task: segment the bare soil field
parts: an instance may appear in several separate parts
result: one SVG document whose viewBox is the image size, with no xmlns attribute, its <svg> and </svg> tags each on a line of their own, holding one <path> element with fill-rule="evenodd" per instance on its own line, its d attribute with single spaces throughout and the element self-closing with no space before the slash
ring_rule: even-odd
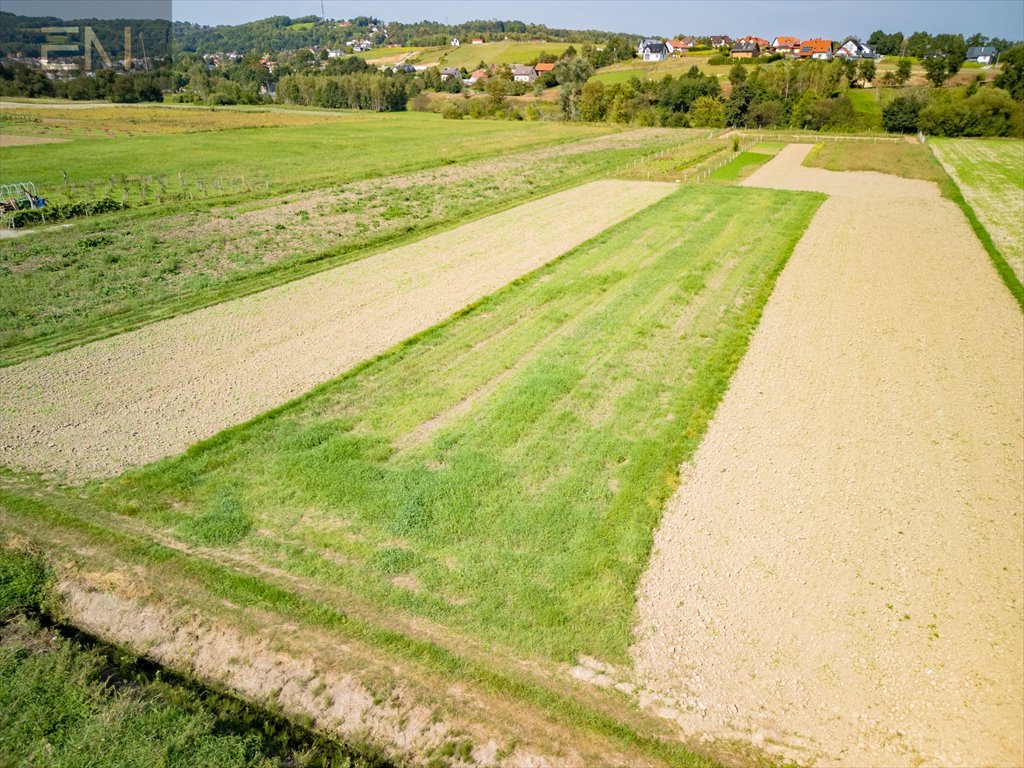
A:
<svg viewBox="0 0 1024 768">
<path fill-rule="evenodd" d="M 800 166 L 810 146 L 791 145 L 743 183 L 751 186 L 822 191 L 832 196 L 820 209 L 781 275 L 747 353 L 657 531 L 651 563 L 641 583 L 634 658 L 641 683 L 662 698 L 662 714 L 676 719 L 686 732 L 745 739 L 802 763 L 821 765 L 1024 765 L 1024 629 L 1021 588 L 1024 577 L 1024 319 L 959 210 L 933 184 L 868 172 L 838 173 Z"/>
<path fill-rule="evenodd" d="M 65 143 L 68 139 L 37 136 L 17 135 L 8 133 L 0 133 L 0 148 L 28 145 L 33 145 L 57 143 Z"/>
<path fill-rule="evenodd" d="M 117 474 L 130 467 L 183 451 L 191 444 L 273 408 L 442 320 L 450 314 L 555 258 L 675 190 L 675 185 L 639 182 L 601 181 L 578 187 L 357 262 L 245 298 L 217 305 L 113 338 L 0 370 L 0 390 L 3 394 L 0 464 L 78 480 Z"/>
</svg>

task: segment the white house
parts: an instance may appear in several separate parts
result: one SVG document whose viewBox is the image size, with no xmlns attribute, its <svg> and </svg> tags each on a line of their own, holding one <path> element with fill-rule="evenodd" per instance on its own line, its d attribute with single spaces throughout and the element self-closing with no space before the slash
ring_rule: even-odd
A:
<svg viewBox="0 0 1024 768">
<path fill-rule="evenodd" d="M 864 44 L 852 39 L 850 39 L 845 42 L 836 50 L 835 55 L 850 59 L 871 58 L 877 58 L 877 54 L 874 46 Z"/>
<path fill-rule="evenodd" d="M 660 43 L 660 40 L 644 38 L 639 41 L 637 52 L 637 57 L 643 57 L 644 53 L 644 49 L 648 46 L 652 44 Z"/>
<path fill-rule="evenodd" d="M 669 49 L 663 42 L 652 42 L 643 47 L 641 51 L 641 57 L 646 62 L 652 61 L 654 62 L 663 61 L 669 56 Z"/>
<path fill-rule="evenodd" d="M 460 40 L 456 37 L 453 37 L 451 41 L 450 42 L 451 47 L 459 47 L 461 44 Z"/>
</svg>

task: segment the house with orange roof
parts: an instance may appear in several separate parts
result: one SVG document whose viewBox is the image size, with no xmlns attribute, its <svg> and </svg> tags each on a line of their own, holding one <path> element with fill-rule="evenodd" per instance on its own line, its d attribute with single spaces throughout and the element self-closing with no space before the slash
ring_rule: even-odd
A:
<svg viewBox="0 0 1024 768">
<path fill-rule="evenodd" d="M 771 48 L 775 53 L 790 54 L 795 54 L 799 51 L 801 44 L 800 38 L 788 36 L 779 36 L 774 38 L 771 44 Z"/>
<path fill-rule="evenodd" d="M 555 63 L 538 63 L 534 68 L 537 74 L 540 75 L 552 72 L 555 66 Z"/>
<path fill-rule="evenodd" d="M 797 54 L 799 58 L 805 59 L 828 60 L 832 60 L 832 41 L 821 39 L 813 39 L 803 41 Z"/>
<path fill-rule="evenodd" d="M 675 55 L 686 51 L 695 46 L 694 38 L 686 38 L 684 39 L 675 39 L 669 40 L 666 44 L 671 54 Z"/>
<path fill-rule="evenodd" d="M 771 44 L 765 39 L 754 36 L 747 36 L 736 41 L 740 43 L 755 43 L 761 49 L 765 49 L 771 47 Z"/>
</svg>

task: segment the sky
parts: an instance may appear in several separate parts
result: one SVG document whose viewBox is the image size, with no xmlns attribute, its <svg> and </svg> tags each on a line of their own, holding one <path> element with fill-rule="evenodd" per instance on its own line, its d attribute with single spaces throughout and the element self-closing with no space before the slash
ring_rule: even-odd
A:
<svg viewBox="0 0 1024 768">
<path fill-rule="evenodd" d="M 425 19 L 455 24 L 472 19 L 513 19 L 561 28 L 594 29 L 658 36 L 726 34 L 736 37 L 751 34 L 768 38 L 778 35 L 838 37 L 855 34 L 865 38 L 874 30 L 973 33 L 1016 40 L 1024 39 L 1024 0 L 782 0 L 522 0 L 172 0 L 163 0 L 164 7 L 169 3 L 175 20 L 207 24 L 236 24 L 275 15 L 300 16 L 321 14 L 321 1 L 327 18 L 343 19 L 361 15 L 376 17 L 386 21 L 417 21 Z M 137 14 L 140 0 L 3 0 L 3 10 L 26 15 L 129 17 Z"/>
</svg>

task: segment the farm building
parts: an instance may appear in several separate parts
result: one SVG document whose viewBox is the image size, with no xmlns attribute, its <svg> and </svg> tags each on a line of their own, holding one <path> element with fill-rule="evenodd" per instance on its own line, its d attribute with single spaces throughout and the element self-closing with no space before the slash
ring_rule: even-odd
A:
<svg viewBox="0 0 1024 768">
<path fill-rule="evenodd" d="M 555 63 L 538 63 L 534 68 L 538 76 L 544 74 L 552 72 L 555 66 Z"/>
<path fill-rule="evenodd" d="M 976 62 L 980 64 L 992 64 L 998 57 L 996 49 L 991 46 L 971 46 L 966 53 L 966 60 Z"/>
<path fill-rule="evenodd" d="M 658 42 L 649 43 L 643 47 L 641 56 L 644 61 L 663 61 L 668 57 L 669 51 L 668 47 L 664 43 Z"/>
<path fill-rule="evenodd" d="M 756 42 L 751 41 L 749 42 L 737 42 L 731 50 L 730 54 L 732 58 L 743 59 L 750 59 L 757 58 L 760 53 L 760 45 Z"/>
<path fill-rule="evenodd" d="M 474 38 L 471 40 L 471 44 L 475 45 L 479 45 L 484 43 L 485 42 L 483 38 Z"/>
<path fill-rule="evenodd" d="M 512 67 L 513 80 L 516 82 L 525 83 L 532 83 L 537 78 L 537 73 L 533 66 L 517 64 Z"/>
</svg>

